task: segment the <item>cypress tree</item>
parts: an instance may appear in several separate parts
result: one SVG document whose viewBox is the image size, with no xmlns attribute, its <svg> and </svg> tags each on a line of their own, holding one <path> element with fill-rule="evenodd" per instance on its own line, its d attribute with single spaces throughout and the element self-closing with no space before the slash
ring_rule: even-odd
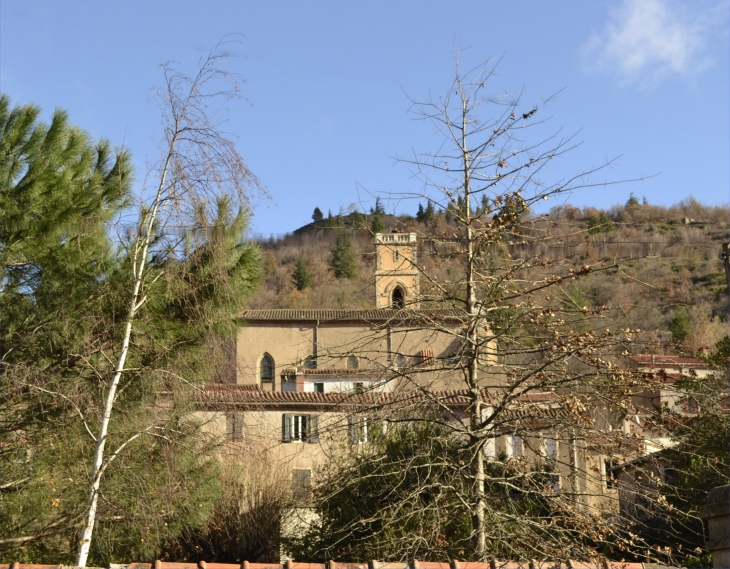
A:
<svg viewBox="0 0 730 569">
<path fill-rule="evenodd" d="M 309 268 L 307 262 L 301 254 L 297 259 L 294 271 L 292 274 L 292 279 L 298 291 L 302 291 L 313 286 L 314 280 Z"/>
<path fill-rule="evenodd" d="M 426 225 L 428 225 L 435 215 L 435 210 L 433 204 L 429 201 L 423 215 L 423 220 Z"/>
<path fill-rule="evenodd" d="M 357 278 L 358 270 L 357 257 L 348 234 L 340 233 L 337 238 L 337 242 L 335 247 L 331 252 L 329 263 L 330 269 L 336 278 L 340 280 L 345 279 L 353 280 Z"/>
<path fill-rule="evenodd" d="M 371 232 L 374 234 L 379 233 L 383 233 L 386 229 L 384 224 L 379 214 L 374 214 L 371 225 Z"/>
</svg>

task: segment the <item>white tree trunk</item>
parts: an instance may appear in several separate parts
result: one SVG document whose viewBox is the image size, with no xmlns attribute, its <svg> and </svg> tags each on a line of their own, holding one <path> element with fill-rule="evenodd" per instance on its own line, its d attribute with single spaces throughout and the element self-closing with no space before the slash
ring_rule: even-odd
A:
<svg viewBox="0 0 730 569">
<path fill-rule="evenodd" d="M 141 232 L 134 245 L 132 257 L 133 286 L 121 349 L 115 368 L 113 377 L 106 397 L 102 419 L 96 441 L 96 446 L 87 501 L 87 513 L 77 553 L 76 566 L 85 567 L 87 562 L 95 525 L 100 485 L 105 467 L 105 450 L 110 422 L 116 397 L 116 393 L 121 379 L 129 349 L 134 318 L 136 314 L 147 299 L 143 297 L 140 301 L 140 295 L 144 277 L 152 231 L 159 211 L 173 149 L 177 138 L 173 137 L 170 143 L 168 155 L 161 175 L 160 182 L 151 211 L 140 224 Z"/>
</svg>

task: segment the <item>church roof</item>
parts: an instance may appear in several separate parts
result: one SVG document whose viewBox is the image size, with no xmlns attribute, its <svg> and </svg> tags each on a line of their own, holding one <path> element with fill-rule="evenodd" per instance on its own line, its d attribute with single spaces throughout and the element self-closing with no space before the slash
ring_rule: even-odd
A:
<svg viewBox="0 0 730 569">
<path fill-rule="evenodd" d="M 257 384 L 209 383 L 196 390 L 196 398 L 200 401 L 239 402 L 311 402 L 334 403 L 351 402 L 360 403 L 388 403 L 394 401 L 419 400 L 437 400 L 451 404 L 470 402 L 468 389 L 437 390 L 413 390 L 394 392 L 389 391 L 337 392 L 324 393 L 312 392 L 262 391 Z M 529 392 L 515 397 L 514 401 L 524 404 L 557 402 L 561 399 L 555 392 Z M 486 390 L 482 390 L 482 400 L 486 402 L 494 398 Z"/>
<path fill-rule="evenodd" d="M 462 320 L 466 314 L 463 310 L 453 308 L 451 309 L 426 309 L 420 310 L 398 309 L 362 309 L 358 310 L 346 309 L 265 309 L 247 310 L 241 313 L 238 318 L 249 322 L 268 321 L 354 321 L 387 322 L 391 321 L 400 322 L 438 320 Z"/>
</svg>

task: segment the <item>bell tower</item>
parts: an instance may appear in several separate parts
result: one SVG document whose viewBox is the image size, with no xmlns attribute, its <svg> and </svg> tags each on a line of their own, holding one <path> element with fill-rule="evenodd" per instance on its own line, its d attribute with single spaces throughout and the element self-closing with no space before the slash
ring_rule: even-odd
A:
<svg viewBox="0 0 730 569">
<path fill-rule="evenodd" d="M 400 308 L 415 309 L 419 308 L 419 272 L 416 266 L 417 240 L 416 233 L 399 233 L 395 232 L 386 234 L 381 233 L 375 234 L 376 263 L 375 280 L 376 308 Z"/>
</svg>

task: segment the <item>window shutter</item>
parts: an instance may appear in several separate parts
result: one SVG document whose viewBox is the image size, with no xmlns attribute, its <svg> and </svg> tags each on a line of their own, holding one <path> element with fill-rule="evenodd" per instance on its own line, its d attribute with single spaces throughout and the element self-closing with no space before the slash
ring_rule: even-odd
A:
<svg viewBox="0 0 730 569">
<path fill-rule="evenodd" d="M 234 428 L 233 423 L 233 418 L 231 414 L 226 414 L 226 441 L 233 441 Z"/>
<path fill-rule="evenodd" d="M 292 414 L 288 413 L 284 413 L 282 417 L 282 438 L 283 442 L 291 442 L 292 422 Z"/>
<path fill-rule="evenodd" d="M 307 417 L 307 425 L 306 442 L 311 443 L 319 443 L 318 420 L 318 416 L 312 415 Z"/>
<path fill-rule="evenodd" d="M 358 437 L 358 427 L 357 418 L 348 415 L 348 431 L 350 444 L 356 445 L 359 442 Z"/>
<path fill-rule="evenodd" d="M 233 418 L 233 442 L 241 442 L 243 439 L 243 413 L 239 412 L 235 412 Z"/>
</svg>

